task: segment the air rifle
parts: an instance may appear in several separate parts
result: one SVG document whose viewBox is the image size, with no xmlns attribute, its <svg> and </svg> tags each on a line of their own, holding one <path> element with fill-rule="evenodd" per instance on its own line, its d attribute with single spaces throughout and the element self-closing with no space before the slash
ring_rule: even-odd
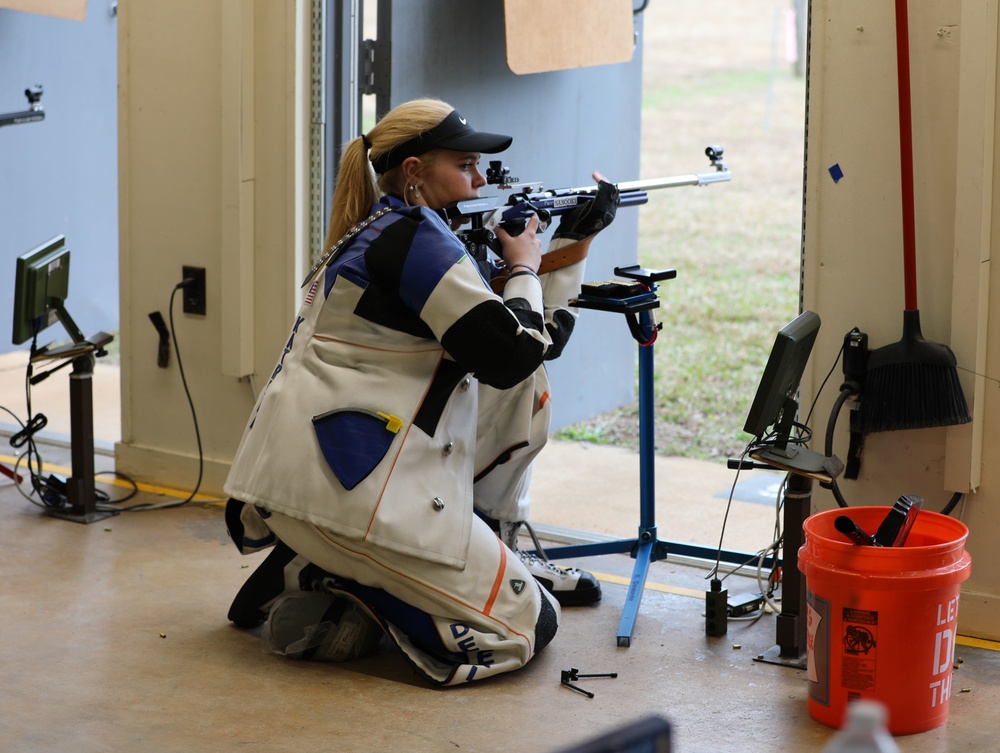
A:
<svg viewBox="0 0 1000 753">
<path fill-rule="evenodd" d="M 499 161 L 491 161 L 487 173 L 487 183 L 512 192 L 508 195 L 478 198 L 454 203 L 443 210 L 449 219 L 461 225 L 469 223 L 471 227 L 458 230 L 457 234 L 473 257 L 480 260 L 486 259 L 488 249 L 499 255 L 501 247 L 495 233 L 496 227 L 503 227 L 511 236 L 520 233 L 533 213 L 539 216 L 539 231 L 545 231 L 553 217 L 566 214 L 585 202 L 592 201 L 597 193 L 597 186 L 545 190 L 540 182 L 520 183 L 518 178 L 511 178 L 509 169 Z M 686 186 L 699 186 L 732 180 L 727 163 L 723 161 L 723 147 L 711 146 L 704 149 L 715 171 L 619 183 L 620 207 L 641 205 L 648 201 L 648 190 Z"/>
<path fill-rule="evenodd" d="M 40 100 L 43 92 L 40 84 L 36 86 L 25 90 L 24 94 L 28 100 L 29 106 L 29 110 L 3 114 L 0 114 L 0 127 L 40 121 L 44 119 L 45 115 Z"/>
</svg>

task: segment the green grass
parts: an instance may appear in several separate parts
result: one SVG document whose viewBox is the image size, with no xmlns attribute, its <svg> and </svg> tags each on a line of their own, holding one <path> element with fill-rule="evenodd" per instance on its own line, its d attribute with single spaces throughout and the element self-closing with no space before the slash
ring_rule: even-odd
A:
<svg viewBox="0 0 1000 753">
<path fill-rule="evenodd" d="M 647 87 L 643 92 L 642 105 L 645 110 L 667 107 L 683 106 L 695 98 L 705 100 L 713 98 L 724 98 L 734 94 L 744 94 L 755 91 L 765 92 L 771 77 L 767 71 L 719 71 L 695 78 L 678 81 L 662 88 Z"/>
<path fill-rule="evenodd" d="M 724 144 L 733 181 L 707 187 L 671 189 L 651 193 L 649 203 L 640 208 L 638 261 L 649 268 L 676 268 L 677 278 L 660 284 L 661 307 L 655 313 L 662 326 L 654 351 L 654 402 L 656 449 L 662 455 L 718 460 L 740 453 L 750 438 L 741 430 L 777 330 L 798 314 L 804 130 L 804 81 L 783 67 L 775 71 L 764 46 L 758 43 L 756 51 L 731 46 L 712 56 L 713 30 L 707 26 L 699 32 L 686 24 L 683 39 L 705 55 L 671 55 L 669 42 L 650 48 L 644 66 L 642 178 L 650 178 L 708 169 L 700 151 L 709 144 Z M 561 430 L 559 438 L 638 447 L 638 407 L 635 403 Z M 770 8 L 760 2 L 761 34 L 769 33 Z M 695 19 L 696 3 L 687 3 Z"/>
</svg>

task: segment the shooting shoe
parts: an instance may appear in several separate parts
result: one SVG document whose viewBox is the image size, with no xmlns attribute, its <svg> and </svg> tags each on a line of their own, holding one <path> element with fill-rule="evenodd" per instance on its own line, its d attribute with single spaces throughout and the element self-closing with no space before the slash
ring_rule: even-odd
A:
<svg viewBox="0 0 1000 753">
<path fill-rule="evenodd" d="M 282 595 L 271 608 L 261 637 L 266 650 L 292 659 L 335 662 L 357 659 L 372 653 L 377 647 L 383 635 L 382 627 L 363 608 L 346 597 L 319 591 L 298 591 Z"/>
<path fill-rule="evenodd" d="M 535 579 L 552 594 L 561 606 L 581 606 L 595 603 L 601 599 L 601 590 L 599 582 L 590 572 L 573 567 L 567 568 L 557 566 L 549 562 L 532 528 L 526 521 L 514 522 L 498 521 L 500 538 L 519 558 Z M 521 550 L 518 545 L 518 533 L 522 526 L 527 530 L 535 546 L 535 553 Z"/>
</svg>

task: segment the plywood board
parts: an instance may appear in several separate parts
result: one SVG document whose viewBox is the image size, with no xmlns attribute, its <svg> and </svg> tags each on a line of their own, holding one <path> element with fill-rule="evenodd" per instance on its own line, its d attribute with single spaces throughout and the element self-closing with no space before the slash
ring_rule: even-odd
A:
<svg viewBox="0 0 1000 753">
<path fill-rule="evenodd" d="M 635 47 L 632 0 L 504 0 L 507 65 L 515 74 L 527 74 L 630 61 Z"/>
<path fill-rule="evenodd" d="M 87 0 L 0 0 L 0 9 L 8 9 L 34 13 L 80 21 L 86 21 Z"/>
</svg>

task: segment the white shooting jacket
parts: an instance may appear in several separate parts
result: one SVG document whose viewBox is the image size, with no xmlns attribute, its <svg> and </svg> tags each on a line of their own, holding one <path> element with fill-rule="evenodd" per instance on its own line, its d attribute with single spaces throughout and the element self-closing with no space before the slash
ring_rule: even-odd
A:
<svg viewBox="0 0 1000 753">
<path fill-rule="evenodd" d="M 224 488 L 230 496 L 260 508 L 308 521 L 348 538 L 458 568 L 465 566 L 472 517 L 478 381 L 507 390 L 530 377 L 541 365 L 552 342 L 543 323 L 541 285 L 534 275 L 520 273 L 509 280 L 501 297 L 492 292 L 463 246 L 439 214 L 422 207 L 406 207 L 393 197 L 385 197 L 371 211 L 390 204 L 396 209 L 377 219 L 334 256 L 312 284 L 297 315 L 282 354 L 251 415 Z"/>
</svg>

